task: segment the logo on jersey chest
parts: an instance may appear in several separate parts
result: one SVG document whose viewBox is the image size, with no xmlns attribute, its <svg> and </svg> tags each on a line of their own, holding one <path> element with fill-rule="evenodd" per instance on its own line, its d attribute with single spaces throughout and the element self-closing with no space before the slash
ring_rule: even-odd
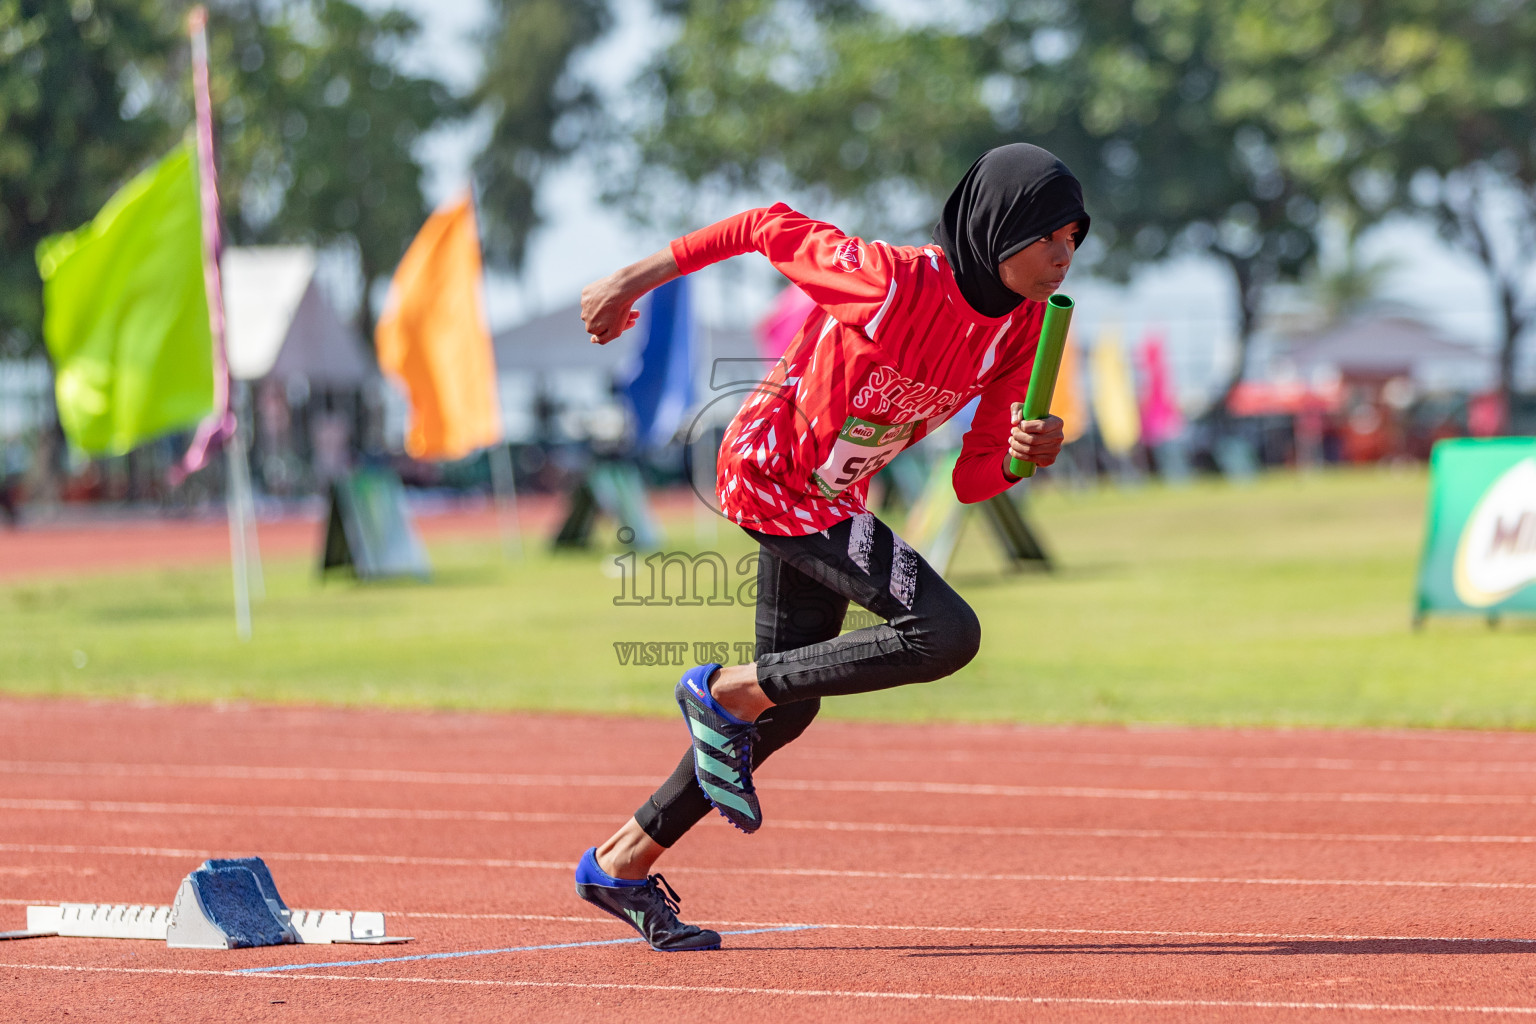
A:
<svg viewBox="0 0 1536 1024">
<path fill-rule="evenodd" d="M 865 413 L 883 416 L 893 408 L 899 413 L 900 418 L 923 419 L 946 412 L 953 408 L 959 397 L 957 392 L 917 382 L 888 367 L 874 367 L 864 384 L 854 395 L 853 406 Z"/>
</svg>

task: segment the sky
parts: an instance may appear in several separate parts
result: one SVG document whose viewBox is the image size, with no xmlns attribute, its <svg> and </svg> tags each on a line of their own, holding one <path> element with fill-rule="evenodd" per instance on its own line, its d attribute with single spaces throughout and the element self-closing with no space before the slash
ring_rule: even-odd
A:
<svg viewBox="0 0 1536 1024">
<path fill-rule="evenodd" d="M 1089 342 L 1110 331 L 1128 343 L 1154 333 L 1165 337 L 1181 395 L 1193 403 L 1224 377 L 1234 360 L 1235 298 L 1228 273 L 1212 259 L 1186 258 L 1146 268 L 1124 287 L 1073 272 L 1063 288 L 1077 300 L 1075 331 Z M 584 284 L 664 246 L 670 237 L 657 229 L 642 227 L 598 202 L 592 169 L 578 157 L 546 177 L 538 203 L 546 223 L 530 241 L 528 267 L 519 278 L 493 277 L 486 288 L 489 319 L 498 330 L 575 302 Z M 1494 305 L 1488 283 L 1471 259 L 1448 248 L 1427 225 L 1399 219 L 1376 229 L 1361 239 L 1364 260 L 1391 259 L 1381 298 L 1411 309 L 1451 338 L 1490 348 L 1497 338 Z M 487 0 L 363 0 L 371 7 L 395 6 L 413 13 L 424 26 L 419 48 L 407 58 L 413 69 L 434 74 L 460 90 L 472 85 L 479 66 L 477 40 L 490 15 Z M 666 27 L 651 20 L 647 0 L 618 0 L 618 28 L 582 60 L 581 70 L 602 89 L 618 95 L 666 38 Z M 758 259 L 758 265 L 728 273 L 704 272 L 699 283 L 701 316 L 713 322 L 738 327 L 757 319 L 771 298 L 777 277 Z M 429 163 L 428 199 L 435 203 L 463 187 L 486 128 L 483 123 L 434 134 L 421 151 Z"/>
</svg>

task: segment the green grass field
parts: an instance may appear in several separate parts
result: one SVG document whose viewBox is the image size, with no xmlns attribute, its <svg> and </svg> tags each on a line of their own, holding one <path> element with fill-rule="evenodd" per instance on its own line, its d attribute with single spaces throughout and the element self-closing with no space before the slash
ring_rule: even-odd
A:
<svg viewBox="0 0 1536 1024">
<path fill-rule="evenodd" d="M 1003 574 L 981 522 L 972 522 L 950 576 L 981 616 L 985 634 L 981 656 L 952 680 L 830 701 L 826 714 L 865 719 L 1530 728 L 1536 723 L 1536 627 L 1514 621 L 1492 630 L 1479 620 L 1434 620 L 1418 635 L 1408 628 L 1412 585 L 1421 535 L 1426 477 L 1418 470 L 1273 475 L 1248 488 L 1223 485 L 1041 494 L 1030 512 L 1061 567 L 1056 574 Z M 268 563 L 266 600 L 256 608 L 254 641 L 234 641 L 227 569 L 116 573 L 0 586 L 0 690 L 18 694 L 148 698 L 167 701 L 250 701 L 670 714 L 675 668 L 621 665 L 615 642 L 735 642 L 751 640 L 750 607 L 616 607 L 623 588 L 613 550 L 577 555 L 532 554 L 520 563 L 504 563 L 494 541 L 438 544 L 431 550 L 437 577 L 429 584 L 318 583 L 309 560 Z M 673 543 L 689 552 L 717 546 L 732 567 L 752 550 L 745 537 L 722 522 L 718 541 L 701 544 L 685 522 Z M 639 591 L 649 592 L 643 560 Z M 749 578 L 732 574 L 733 591 Z"/>
</svg>

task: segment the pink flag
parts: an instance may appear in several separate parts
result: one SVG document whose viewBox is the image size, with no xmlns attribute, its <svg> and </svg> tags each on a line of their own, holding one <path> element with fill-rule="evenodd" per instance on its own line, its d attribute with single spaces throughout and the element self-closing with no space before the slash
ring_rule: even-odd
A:
<svg viewBox="0 0 1536 1024">
<path fill-rule="evenodd" d="M 758 323 L 756 332 L 760 350 L 764 356 L 775 359 L 783 355 L 789 344 L 812 311 L 816 308 L 815 303 L 796 286 L 791 284 L 780 293 L 768 314 Z"/>
<path fill-rule="evenodd" d="M 1500 433 L 1506 420 L 1503 396 L 1496 390 L 1471 396 L 1468 407 L 1468 433 L 1473 437 L 1494 437 Z"/>
<path fill-rule="evenodd" d="M 1183 429 L 1182 415 L 1177 403 L 1163 339 L 1159 334 L 1149 334 L 1143 342 L 1139 354 L 1144 384 L 1141 399 L 1142 436 L 1145 443 L 1152 446 L 1174 439 Z"/>
</svg>

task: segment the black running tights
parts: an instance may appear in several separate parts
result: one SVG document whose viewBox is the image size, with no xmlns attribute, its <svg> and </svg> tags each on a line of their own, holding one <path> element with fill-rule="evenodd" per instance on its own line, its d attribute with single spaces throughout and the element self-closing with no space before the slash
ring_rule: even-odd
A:
<svg viewBox="0 0 1536 1024">
<path fill-rule="evenodd" d="M 820 697 L 858 693 L 946 677 L 970 662 L 980 645 L 980 625 L 973 611 L 920 555 L 871 514 L 863 513 L 821 532 L 799 537 L 781 537 L 746 531 L 760 544 L 756 622 L 757 680 L 774 705 L 757 719 L 758 737 L 753 749 L 754 767 L 802 733 L 820 709 Z M 634 815 L 644 831 L 661 846 L 670 847 L 711 809 L 694 776 L 692 749 L 686 750 L 672 774 Z M 859 604 L 887 622 L 841 634 L 849 602 Z"/>
</svg>

